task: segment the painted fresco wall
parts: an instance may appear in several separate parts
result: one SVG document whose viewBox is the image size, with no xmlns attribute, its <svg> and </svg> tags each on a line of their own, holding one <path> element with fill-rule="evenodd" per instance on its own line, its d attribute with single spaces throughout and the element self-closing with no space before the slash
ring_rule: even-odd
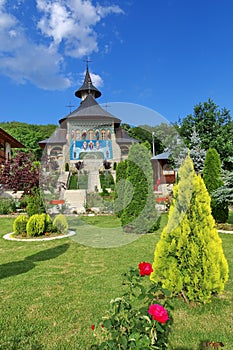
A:
<svg viewBox="0 0 233 350">
<path fill-rule="evenodd" d="M 79 141 L 73 141 L 75 140 L 71 141 L 70 154 L 70 159 L 73 160 L 79 160 L 85 158 L 85 154 L 88 158 L 108 159 L 112 159 L 113 155 L 112 154 L 112 141 L 108 140 Z"/>
</svg>

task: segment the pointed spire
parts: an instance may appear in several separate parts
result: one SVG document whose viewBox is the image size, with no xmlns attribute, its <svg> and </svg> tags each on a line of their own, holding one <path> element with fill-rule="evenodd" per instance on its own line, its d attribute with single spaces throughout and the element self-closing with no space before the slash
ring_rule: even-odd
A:
<svg viewBox="0 0 233 350">
<path fill-rule="evenodd" d="M 75 96 L 82 99 L 83 100 L 90 94 L 95 98 L 97 98 L 101 96 L 101 92 L 92 84 L 92 82 L 89 71 L 88 62 L 90 62 L 87 58 L 86 63 L 86 73 L 83 84 L 75 93 Z"/>
</svg>

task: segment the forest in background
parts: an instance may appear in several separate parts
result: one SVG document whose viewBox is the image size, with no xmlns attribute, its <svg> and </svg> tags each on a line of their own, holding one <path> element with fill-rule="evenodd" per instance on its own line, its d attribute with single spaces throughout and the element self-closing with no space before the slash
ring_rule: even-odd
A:
<svg viewBox="0 0 233 350">
<path fill-rule="evenodd" d="M 1 128 L 22 143 L 26 148 L 23 150 L 28 153 L 31 152 L 35 155 L 37 160 L 40 160 L 43 151 L 39 146 L 38 142 L 39 142 L 48 138 L 51 136 L 57 127 L 57 126 L 53 124 L 41 125 L 24 123 L 22 122 L 13 121 L 11 122 L 0 122 L 0 128 Z"/>
</svg>

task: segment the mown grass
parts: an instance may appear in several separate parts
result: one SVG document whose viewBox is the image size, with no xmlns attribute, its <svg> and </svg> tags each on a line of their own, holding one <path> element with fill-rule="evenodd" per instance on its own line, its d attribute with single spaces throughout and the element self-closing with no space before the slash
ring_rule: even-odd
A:
<svg viewBox="0 0 233 350">
<path fill-rule="evenodd" d="M 97 248 L 83 245 L 72 239 L 66 239 L 43 242 L 20 242 L 8 241 L 1 239 L 4 234 L 12 231 L 13 218 L 1 218 L 0 251 L 0 296 L 1 300 L 0 315 L 0 350 L 77 350 L 88 350 L 93 340 L 91 325 L 100 319 L 102 315 L 106 313 L 110 299 L 121 295 L 123 290 L 121 274 L 125 272 L 129 266 L 137 266 L 140 261 L 153 261 L 153 255 L 155 246 L 158 241 L 161 229 L 155 233 L 142 236 L 131 243 L 112 248 Z M 198 350 L 202 341 L 206 340 L 225 343 L 224 349 L 229 350 L 233 349 L 233 281 L 233 274 L 232 270 L 233 254 L 232 246 L 233 236 L 221 234 L 225 253 L 230 267 L 230 278 L 223 295 L 215 298 L 210 304 L 202 305 L 188 305 L 181 299 L 174 300 L 174 325 L 170 340 L 171 344 L 170 349 L 177 350 Z M 118 227 L 119 223 L 115 217 L 106 217 L 99 219 L 95 217 L 87 217 L 90 232 L 95 227 Z M 76 222 L 71 217 L 69 224 L 75 228 Z M 162 227 L 166 221 L 166 216 L 162 216 Z M 78 230 L 82 227 L 79 223 Z"/>
</svg>

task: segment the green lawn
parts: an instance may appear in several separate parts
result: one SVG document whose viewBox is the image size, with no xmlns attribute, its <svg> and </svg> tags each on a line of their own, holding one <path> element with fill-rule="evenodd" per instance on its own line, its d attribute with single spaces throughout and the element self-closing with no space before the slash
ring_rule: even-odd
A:
<svg viewBox="0 0 233 350">
<path fill-rule="evenodd" d="M 137 266 L 140 261 L 153 261 L 154 248 L 159 238 L 160 231 L 154 234 L 145 235 L 129 244 L 125 244 L 114 248 L 97 248 L 83 245 L 72 239 L 66 239 L 43 242 L 16 242 L 3 240 L 2 235 L 12 231 L 13 218 L 1 218 L 0 249 L 0 276 L 1 280 L 0 289 L 1 304 L 0 313 L 0 350 L 11 350 L 78 350 L 88 350 L 92 342 L 92 334 L 91 325 L 100 319 L 107 309 L 110 299 L 121 295 L 123 290 L 121 274 L 130 266 Z M 204 340 L 224 342 L 224 350 L 233 350 L 233 273 L 232 269 L 233 257 L 233 235 L 221 234 L 224 248 L 230 269 L 230 279 L 222 296 L 214 299 L 212 303 L 205 305 L 186 305 L 182 299 L 174 299 L 174 325 L 170 340 L 172 345 L 169 349 L 178 350 L 200 350 L 199 344 Z M 119 226 L 118 220 L 113 217 L 105 217 L 100 221 L 95 217 L 86 217 L 91 236 L 93 227 L 114 228 Z M 74 228 L 77 223 L 72 217 L 69 224 Z M 162 216 L 162 225 L 166 220 L 166 216 Z M 84 223 L 80 223 L 78 229 L 79 231 Z"/>
</svg>

